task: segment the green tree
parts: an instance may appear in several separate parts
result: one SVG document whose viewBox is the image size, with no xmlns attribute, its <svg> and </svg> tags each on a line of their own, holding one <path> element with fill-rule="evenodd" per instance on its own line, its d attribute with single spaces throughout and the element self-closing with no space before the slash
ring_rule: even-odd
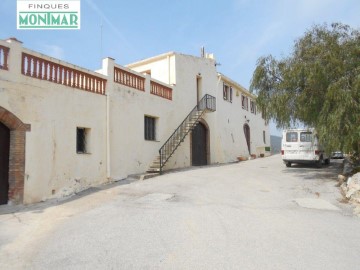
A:
<svg viewBox="0 0 360 270">
<path fill-rule="evenodd" d="M 349 26 L 338 23 L 329 25 L 316 25 L 306 32 L 303 37 L 295 41 L 293 51 L 288 57 L 278 60 L 272 56 L 262 57 L 258 60 L 256 69 L 253 74 L 250 90 L 258 95 L 257 104 L 265 113 L 266 120 L 274 119 L 278 127 L 285 128 L 295 126 L 300 122 L 307 126 L 316 128 L 321 142 L 325 145 L 328 152 L 339 149 L 348 152 L 359 153 L 360 143 L 360 31 Z"/>
</svg>

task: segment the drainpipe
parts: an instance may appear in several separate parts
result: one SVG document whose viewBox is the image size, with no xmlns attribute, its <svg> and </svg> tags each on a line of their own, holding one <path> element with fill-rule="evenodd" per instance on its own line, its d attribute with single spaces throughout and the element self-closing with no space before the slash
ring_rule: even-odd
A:
<svg viewBox="0 0 360 270">
<path fill-rule="evenodd" d="M 106 96 L 106 152 L 107 158 L 106 156 L 107 161 L 106 176 L 109 181 L 110 179 L 111 173 L 111 164 L 110 145 L 110 104 L 109 93 L 107 93 Z"/>
<path fill-rule="evenodd" d="M 168 54 L 167 58 L 168 62 L 168 83 L 170 86 L 171 82 L 171 76 L 170 71 L 171 73 L 170 66 L 170 57 Z"/>
<path fill-rule="evenodd" d="M 110 149 L 111 151 L 110 134 L 110 95 L 111 95 L 114 84 L 113 79 L 114 81 L 114 71 L 115 59 L 108 57 L 104 59 L 103 60 L 103 71 L 107 77 L 106 101 L 106 176 L 109 181 L 110 181 L 111 175 L 111 154 Z"/>
</svg>

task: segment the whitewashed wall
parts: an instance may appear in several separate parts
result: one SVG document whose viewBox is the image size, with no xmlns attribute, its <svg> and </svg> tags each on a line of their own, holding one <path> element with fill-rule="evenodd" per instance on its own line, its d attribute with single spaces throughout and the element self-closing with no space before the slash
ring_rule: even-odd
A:
<svg viewBox="0 0 360 270">
<path fill-rule="evenodd" d="M 249 153 L 243 127 L 246 123 L 250 128 L 250 153 L 258 156 L 264 152 L 259 152 L 259 147 L 263 148 L 270 145 L 270 139 L 269 128 L 266 124 L 259 111 L 255 114 L 250 112 L 250 100 L 255 100 L 255 97 L 252 95 L 242 87 L 224 76 L 219 74 L 217 97 L 218 102 L 217 119 L 217 144 L 219 156 L 217 157 L 219 163 L 236 161 L 239 156 L 248 157 Z M 233 93 L 232 102 L 223 99 L 223 83 L 224 83 L 233 88 Z M 248 98 L 248 110 L 242 109 L 242 104 L 241 95 L 246 95 Z M 265 131 L 266 139 L 265 144 L 263 140 L 263 131 Z"/>
<path fill-rule="evenodd" d="M 214 59 L 203 58 L 175 53 L 169 53 L 131 64 L 127 68 L 117 65 L 113 59 L 109 58 L 104 59 L 102 69 L 96 73 L 23 48 L 21 43 L 14 41 L 8 42 L 0 41 L 0 45 L 10 46 L 9 71 L 0 71 L 0 105 L 20 118 L 23 122 L 31 125 L 31 131 L 26 133 L 26 157 L 24 203 L 33 203 L 53 197 L 61 197 L 101 183 L 125 178 L 130 174 L 142 173 L 146 171 L 154 158 L 158 155 L 159 149 L 197 103 L 197 78 L 201 78 L 200 97 L 209 94 L 216 97 L 217 111 L 205 114 L 204 120 L 209 128 L 210 152 L 210 164 L 236 161 L 238 156 L 249 156 L 243 126 L 247 119 L 251 130 L 251 153 L 259 155 L 259 149 L 270 144 L 269 130 L 259 112 L 255 115 L 241 108 L 241 93 L 249 95 L 249 99 L 254 97 L 239 85 L 224 76 L 217 73 Z M 21 55 L 22 51 L 50 61 L 107 79 L 106 95 L 97 94 L 21 75 Z M 145 78 L 145 92 L 114 82 L 114 66 Z M 189 135 L 171 158 L 165 169 L 186 167 L 191 165 L 191 143 Z M 76 154 L 76 127 L 91 128 L 90 154 Z M 146 141 L 144 137 L 144 115 L 157 117 L 156 141 Z M 172 88 L 172 101 L 150 93 L 150 80 L 165 84 Z M 223 100 L 223 80 L 233 87 L 233 103 Z M 266 133 L 266 144 L 263 140 L 264 129 Z M 142 75 L 146 71 L 151 71 L 151 75 Z"/>
<path fill-rule="evenodd" d="M 110 175 L 111 179 L 118 180 L 126 177 L 130 174 L 144 173 L 149 167 L 154 158 L 158 155 L 158 151 L 162 144 L 167 138 L 175 123 L 172 119 L 174 118 L 174 109 L 175 105 L 174 101 L 150 94 L 150 80 L 160 83 L 161 82 L 144 75 L 145 80 L 145 91 L 141 91 L 131 87 L 126 86 L 116 83 L 111 80 L 108 81 L 109 111 L 109 131 L 110 145 L 109 149 L 110 153 Z M 156 141 L 145 141 L 144 130 L 144 115 L 157 118 L 156 123 Z M 103 62 L 103 70 L 109 78 L 114 78 L 113 74 L 114 66 L 135 73 L 135 72 L 115 64 L 113 60 L 109 59 Z"/>
<path fill-rule="evenodd" d="M 129 65 L 130 68 L 139 71 L 151 70 L 151 74 L 168 74 L 163 78 L 157 77 L 165 81 L 169 74 L 165 72 L 170 71 L 176 72 L 176 90 L 174 93 L 174 99 L 176 105 L 172 110 L 177 112 L 172 119 L 179 124 L 196 104 L 197 100 L 197 93 L 196 78 L 201 76 L 201 96 L 208 94 L 216 97 L 217 101 L 217 108 L 216 112 L 205 114 L 204 119 L 209 127 L 210 137 L 210 163 L 223 163 L 236 161 L 239 156 L 247 157 L 250 155 L 248 150 L 243 128 L 244 124 L 248 123 L 251 135 L 251 154 L 259 155 L 264 152 L 265 146 L 270 146 L 270 139 L 269 128 L 265 123 L 261 116 L 260 111 L 255 114 L 250 112 L 250 100 L 256 99 L 249 92 L 237 83 L 226 77 L 217 73 L 214 59 L 203 58 L 175 53 L 169 53 L 160 56 L 145 60 Z M 191 166 L 190 136 L 189 135 L 182 145 L 178 149 L 165 168 L 165 169 L 188 166 Z M 223 100 L 223 84 L 224 80 L 228 85 L 233 87 L 233 103 Z M 249 111 L 242 109 L 241 100 L 241 94 L 247 95 L 249 99 Z M 175 60 L 175 68 L 167 66 L 174 63 L 166 60 L 170 58 Z M 263 131 L 265 131 L 266 139 L 264 144 L 263 135 Z M 169 77 L 174 78 L 173 73 Z"/>
<path fill-rule="evenodd" d="M 20 43 L 12 41 L 12 43 L 2 42 L 1 44 L 10 47 L 9 66 L 9 71 L 0 71 L 0 105 L 18 117 L 23 122 L 31 125 L 31 131 L 26 133 L 26 159 L 25 168 L 24 203 L 33 203 L 53 197 L 60 197 L 74 193 L 93 185 L 106 182 L 106 128 L 104 119 L 106 118 L 106 96 L 92 93 L 21 75 L 21 55 L 23 51 L 42 58 L 60 63 L 60 61 L 22 48 Z M 90 154 L 76 154 L 76 131 L 77 127 L 91 128 Z M 74 68 L 74 66 L 61 61 L 61 64 Z"/>
</svg>

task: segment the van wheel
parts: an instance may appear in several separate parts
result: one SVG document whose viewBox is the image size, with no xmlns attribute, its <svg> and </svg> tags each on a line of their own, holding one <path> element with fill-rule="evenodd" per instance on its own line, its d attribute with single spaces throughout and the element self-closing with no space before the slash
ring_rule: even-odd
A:
<svg viewBox="0 0 360 270">
<path fill-rule="evenodd" d="M 321 156 L 319 160 L 316 164 L 317 168 L 321 168 L 323 164 L 323 157 Z"/>
<path fill-rule="evenodd" d="M 291 167 L 291 162 L 287 162 L 286 165 L 286 167 Z"/>
</svg>

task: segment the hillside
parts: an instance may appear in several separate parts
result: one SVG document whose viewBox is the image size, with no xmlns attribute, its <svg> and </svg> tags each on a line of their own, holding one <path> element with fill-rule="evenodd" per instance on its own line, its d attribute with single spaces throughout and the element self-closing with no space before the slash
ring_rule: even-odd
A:
<svg viewBox="0 0 360 270">
<path fill-rule="evenodd" d="M 278 136 L 274 136 L 272 135 L 270 136 L 271 150 L 271 154 L 276 154 L 280 153 L 281 149 L 281 142 L 282 138 Z"/>
</svg>

